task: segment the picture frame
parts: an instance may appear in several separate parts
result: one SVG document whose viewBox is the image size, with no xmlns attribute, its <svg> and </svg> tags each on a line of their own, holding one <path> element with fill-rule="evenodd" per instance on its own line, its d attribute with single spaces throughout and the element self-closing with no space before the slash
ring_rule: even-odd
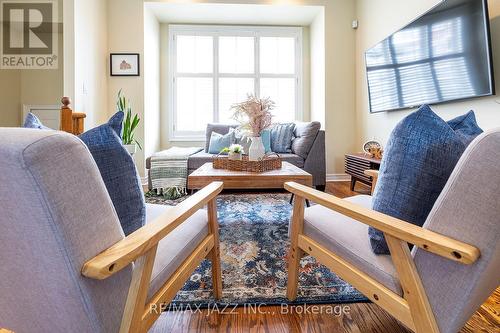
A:
<svg viewBox="0 0 500 333">
<path fill-rule="evenodd" d="M 140 76 L 140 57 L 139 53 L 110 53 L 110 76 Z"/>
</svg>

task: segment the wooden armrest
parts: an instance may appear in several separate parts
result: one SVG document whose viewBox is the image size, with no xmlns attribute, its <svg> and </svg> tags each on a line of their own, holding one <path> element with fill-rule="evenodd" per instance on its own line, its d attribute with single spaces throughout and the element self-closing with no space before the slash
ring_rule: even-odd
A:
<svg viewBox="0 0 500 333">
<path fill-rule="evenodd" d="M 144 254 L 188 218 L 216 197 L 223 189 L 223 182 L 213 182 L 190 197 L 178 205 L 173 207 L 152 222 L 147 224 L 85 263 L 82 269 L 82 275 L 91 278 L 102 280 L 116 273 Z"/>
<path fill-rule="evenodd" d="M 425 250 L 449 259 L 466 264 L 470 264 L 476 261 L 480 255 L 480 251 L 476 247 L 423 228 L 379 212 L 368 209 L 361 206 L 300 184 L 293 182 L 286 182 L 285 189 L 298 196 L 315 202 L 327 208 L 331 209 L 377 229 L 387 234 L 399 239 L 415 245 Z"/>
</svg>

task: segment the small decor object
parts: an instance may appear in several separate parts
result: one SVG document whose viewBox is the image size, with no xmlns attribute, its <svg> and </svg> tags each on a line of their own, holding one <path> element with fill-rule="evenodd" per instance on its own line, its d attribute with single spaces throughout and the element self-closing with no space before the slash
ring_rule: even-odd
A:
<svg viewBox="0 0 500 333">
<path fill-rule="evenodd" d="M 231 146 L 222 150 L 221 153 L 228 153 L 228 158 L 231 160 L 241 160 L 242 158 L 242 154 L 244 154 L 243 146 L 238 144 L 232 144 Z"/>
<path fill-rule="evenodd" d="M 368 154 L 373 158 L 380 159 L 382 158 L 383 151 L 382 146 L 380 143 L 374 140 L 371 140 L 364 143 L 363 147 L 363 151 Z"/>
<path fill-rule="evenodd" d="M 132 111 L 130 101 L 126 99 L 121 89 L 118 93 L 117 106 L 117 111 L 124 112 L 125 118 L 123 124 L 122 140 L 125 148 L 131 155 L 135 154 L 137 150 L 137 145 L 141 150 L 142 148 L 140 144 L 134 137 L 135 131 L 140 120 L 140 119 L 136 113 L 132 119 Z"/>
<path fill-rule="evenodd" d="M 139 53 L 111 53 L 110 56 L 110 76 L 140 76 L 140 70 Z"/>
<path fill-rule="evenodd" d="M 233 118 L 241 124 L 240 128 L 246 131 L 251 138 L 252 142 L 248 152 L 250 161 L 257 161 L 265 156 L 265 149 L 261 137 L 261 133 L 266 129 L 271 127 L 272 123 L 272 117 L 271 110 L 273 110 L 275 106 L 274 102 L 268 98 L 264 98 L 260 99 L 249 93 L 247 100 L 241 103 L 234 104 L 231 108 L 233 111 Z"/>
<path fill-rule="evenodd" d="M 261 159 L 265 156 L 265 148 L 263 144 L 262 139 L 260 136 L 253 136 L 255 137 L 251 137 L 251 144 L 249 148 L 249 159 L 252 161 L 257 161 Z"/>
</svg>

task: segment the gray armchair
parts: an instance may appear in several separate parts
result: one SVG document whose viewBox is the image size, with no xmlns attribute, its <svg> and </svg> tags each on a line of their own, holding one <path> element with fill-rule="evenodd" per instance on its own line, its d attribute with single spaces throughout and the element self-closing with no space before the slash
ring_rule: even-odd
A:
<svg viewBox="0 0 500 333">
<path fill-rule="evenodd" d="M 222 189 L 222 183 L 213 183 L 175 207 L 147 205 L 147 224 L 125 238 L 118 218 L 96 165 L 86 146 L 76 136 L 56 131 L 0 128 L 0 245 L 0 326 L 18 332 L 145 332 L 161 314 L 161 303 L 169 303 L 203 258 L 208 257 L 213 263 L 212 277 L 216 299 L 221 296 L 221 284 L 217 218 L 215 198 Z M 208 204 L 208 211 L 199 210 Z"/>
<path fill-rule="evenodd" d="M 312 255 L 412 330 L 423 333 L 436 332 L 450 333 L 459 331 L 474 312 L 500 283 L 500 202 L 498 196 L 500 185 L 500 129 L 479 136 L 465 151 L 423 226 L 419 227 L 371 210 L 371 197 L 363 194 L 343 200 L 294 183 L 287 183 L 286 188 L 297 196 L 294 206 L 289 264 L 288 298 L 293 300 L 297 295 L 299 261 L 306 254 Z M 368 226 L 372 226 L 384 232 L 391 255 L 375 255 L 371 250 L 368 238 Z M 305 198 L 319 204 L 304 210 Z M 407 243 L 414 244 L 414 249 L 410 252 Z"/>
</svg>

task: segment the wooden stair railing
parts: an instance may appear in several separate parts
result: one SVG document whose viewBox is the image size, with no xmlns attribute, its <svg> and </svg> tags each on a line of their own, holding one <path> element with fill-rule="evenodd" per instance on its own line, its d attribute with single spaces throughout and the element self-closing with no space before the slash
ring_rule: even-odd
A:
<svg viewBox="0 0 500 333">
<path fill-rule="evenodd" d="M 60 130 L 77 135 L 78 135 L 84 132 L 84 119 L 87 114 L 75 112 L 68 106 L 71 104 L 71 100 L 67 97 L 63 97 L 61 101 L 63 105 L 61 108 L 61 115 Z"/>
</svg>

